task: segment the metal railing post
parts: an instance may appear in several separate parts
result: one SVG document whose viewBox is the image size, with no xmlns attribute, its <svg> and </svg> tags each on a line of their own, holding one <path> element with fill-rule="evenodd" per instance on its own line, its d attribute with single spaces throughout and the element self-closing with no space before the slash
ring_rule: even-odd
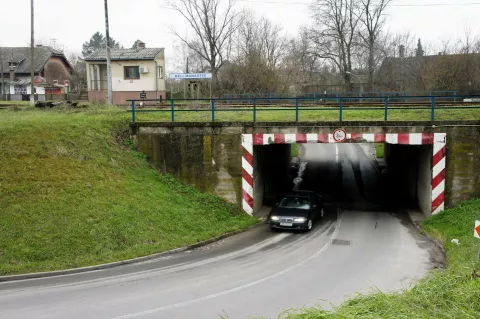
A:
<svg viewBox="0 0 480 319">
<path fill-rule="evenodd" d="M 211 99 L 211 103 L 212 117 L 212 122 L 216 121 L 215 120 L 215 100 L 213 99 Z"/>
<path fill-rule="evenodd" d="M 299 100 L 300 99 L 296 98 L 296 122 L 300 121 L 299 120 Z"/>
<path fill-rule="evenodd" d="M 343 121 L 343 98 L 339 98 L 339 112 L 340 110 L 339 119 L 341 121 Z"/>
<path fill-rule="evenodd" d="M 174 100 L 175 99 L 171 98 L 171 119 L 173 123 L 175 120 L 174 105 Z"/>
<path fill-rule="evenodd" d="M 256 122 L 256 98 L 254 98 L 253 103 L 253 121 Z"/>
<path fill-rule="evenodd" d="M 435 119 L 435 97 L 431 97 L 431 121 L 434 121 Z"/>
<path fill-rule="evenodd" d="M 384 119 L 386 121 L 388 121 L 388 111 L 389 103 L 389 99 L 387 96 L 385 99 L 385 104 Z"/>
<path fill-rule="evenodd" d="M 135 100 L 132 100 L 132 121 L 135 122 L 136 120 L 135 105 Z"/>
</svg>

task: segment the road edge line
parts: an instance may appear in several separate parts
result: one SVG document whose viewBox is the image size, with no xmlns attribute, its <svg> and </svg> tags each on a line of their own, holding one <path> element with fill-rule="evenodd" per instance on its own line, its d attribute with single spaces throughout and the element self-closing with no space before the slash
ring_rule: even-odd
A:
<svg viewBox="0 0 480 319">
<path fill-rule="evenodd" d="M 118 267 L 120 266 L 134 264 L 159 258 L 173 255 L 190 250 L 200 248 L 238 234 L 243 233 L 260 226 L 264 224 L 264 221 L 260 220 L 257 223 L 244 230 L 239 230 L 228 233 L 190 245 L 181 247 L 166 251 L 149 255 L 115 262 L 83 267 L 61 270 L 13 275 L 0 276 L 0 283 L 19 281 L 25 280 L 46 278 L 53 277 L 90 272 Z"/>
</svg>

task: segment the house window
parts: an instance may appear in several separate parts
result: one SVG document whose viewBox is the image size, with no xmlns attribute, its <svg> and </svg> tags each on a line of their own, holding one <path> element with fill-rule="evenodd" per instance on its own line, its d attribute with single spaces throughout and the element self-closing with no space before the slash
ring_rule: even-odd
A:
<svg viewBox="0 0 480 319">
<path fill-rule="evenodd" d="M 158 77 L 159 79 L 163 79 L 163 68 L 162 66 L 158 66 L 157 69 Z"/>
<path fill-rule="evenodd" d="M 124 67 L 124 73 L 125 79 L 140 79 L 140 74 L 139 67 L 137 66 L 128 66 Z"/>
<path fill-rule="evenodd" d="M 17 94 L 27 94 L 27 87 L 23 85 L 14 85 L 14 93 Z"/>
</svg>

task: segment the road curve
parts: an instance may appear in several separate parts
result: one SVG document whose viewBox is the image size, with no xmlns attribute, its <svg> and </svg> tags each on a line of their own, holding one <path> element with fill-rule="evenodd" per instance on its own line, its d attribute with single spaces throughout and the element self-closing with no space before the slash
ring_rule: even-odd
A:
<svg viewBox="0 0 480 319">
<path fill-rule="evenodd" d="M 273 232 L 265 225 L 199 249 L 138 264 L 87 273 L 14 282 L 0 283 L 0 318 L 177 318 L 217 318 L 228 315 L 230 319 L 257 316 L 275 318 L 282 310 L 320 303 L 327 304 L 324 300 L 337 304 L 356 292 L 365 292 L 374 287 L 385 291 L 406 287 L 415 279 L 422 277 L 434 264 L 430 261 L 439 255 L 434 245 L 421 235 L 401 217 L 389 212 L 347 209 L 341 209 L 334 204 L 328 206 L 327 215 L 310 233 Z M 369 166 L 352 164 L 348 157 L 351 149 L 337 150 L 327 149 L 310 151 L 304 150 L 305 159 L 309 160 L 310 171 L 305 174 L 317 174 L 326 181 L 342 179 L 336 187 L 368 187 L 367 171 Z M 320 151 L 314 158 L 324 158 L 317 163 L 306 155 Z M 368 192 L 357 190 L 350 195 L 357 197 Z M 362 178 L 362 185 L 354 178 Z M 360 175 L 355 169 L 365 170 Z M 343 152 L 344 156 L 334 156 Z"/>
</svg>

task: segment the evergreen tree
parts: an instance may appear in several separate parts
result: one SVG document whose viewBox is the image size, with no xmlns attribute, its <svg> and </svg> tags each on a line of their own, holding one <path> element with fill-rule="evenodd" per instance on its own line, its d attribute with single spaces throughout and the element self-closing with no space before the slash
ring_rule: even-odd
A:
<svg viewBox="0 0 480 319">
<path fill-rule="evenodd" d="M 83 44 L 83 46 L 82 55 L 85 57 L 91 54 L 99 49 L 101 49 L 105 48 L 106 44 L 106 39 L 101 32 L 96 32 L 91 38 L 91 39 Z M 117 49 L 121 47 L 120 43 L 116 42 L 112 37 L 111 39 L 112 48 L 113 48 Z"/>
<path fill-rule="evenodd" d="M 143 41 L 139 39 L 137 39 L 134 43 L 132 47 L 132 49 L 136 49 L 138 44 L 139 43 L 143 43 Z"/>
<path fill-rule="evenodd" d="M 419 38 L 416 51 L 416 57 L 422 57 L 424 56 L 424 52 L 423 47 L 421 42 L 421 38 L 420 40 Z"/>
</svg>

